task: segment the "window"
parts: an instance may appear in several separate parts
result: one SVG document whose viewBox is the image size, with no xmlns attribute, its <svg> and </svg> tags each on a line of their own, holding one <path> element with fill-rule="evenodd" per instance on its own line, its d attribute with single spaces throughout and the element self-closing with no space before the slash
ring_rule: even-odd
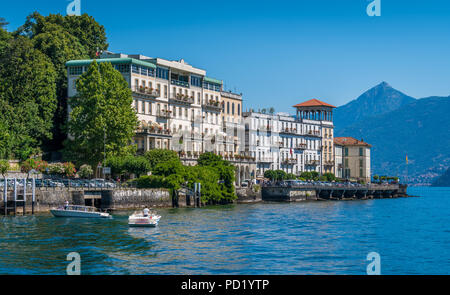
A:
<svg viewBox="0 0 450 295">
<path fill-rule="evenodd" d="M 359 156 L 363 156 L 364 155 L 363 152 L 363 148 L 359 148 Z"/>
<path fill-rule="evenodd" d="M 348 148 L 345 148 L 344 151 L 344 155 L 347 156 L 348 156 L 349 152 L 348 154 Z"/>
<path fill-rule="evenodd" d="M 69 70 L 69 75 L 81 75 L 83 72 L 83 67 L 79 66 L 75 67 L 70 67 Z"/>
<path fill-rule="evenodd" d="M 203 79 L 199 76 L 191 75 L 191 84 L 192 86 L 201 87 L 202 85 L 201 80 Z"/>
<path fill-rule="evenodd" d="M 132 72 L 138 74 L 140 74 L 140 70 L 139 66 L 133 65 L 132 66 Z"/>
<path fill-rule="evenodd" d="M 235 105 L 236 104 L 232 103 L 232 115 L 236 114 L 235 113 Z"/>
<path fill-rule="evenodd" d="M 118 64 L 113 67 L 121 73 L 129 73 L 130 71 L 130 65 L 128 64 Z"/>
<path fill-rule="evenodd" d="M 156 74 L 157 78 L 168 80 L 169 74 L 169 73 L 168 69 L 166 69 L 158 67 L 156 71 Z"/>
<path fill-rule="evenodd" d="M 360 167 L 363 167 L 363 161 L 364 160 L 360 159 L 359 164 Z"/>
<path fill-rule="evenodd" d="M 143 75 L 147 76 L 148 74 L 148 68 L 146 67 L 141 67 L 141 75 Z"/>
<path fill-rule="evenodd" d="M 231 103 L 227 102 L 227 114 L 230 114 L 230 104 Z"/>
<path fill-rule="evenodd" d="M 242 115 L 241 114 L 241 106 L 242 105 L 238 104 L 238 116 Z"/>
<path fill-rule="evenodd" d="M 167 98 L 168 94 L 168 86 L 166 85 L 164 85 L 164 97 Z M 160 84 L 158 84 L 159 88 L 157 89 L 160 89 Z"/>
</svg>

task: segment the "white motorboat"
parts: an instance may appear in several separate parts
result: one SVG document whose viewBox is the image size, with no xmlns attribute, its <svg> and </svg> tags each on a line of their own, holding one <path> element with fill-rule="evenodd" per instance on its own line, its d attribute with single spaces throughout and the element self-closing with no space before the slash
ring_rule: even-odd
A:
<svg viewBox="0 0 450 295">
<path fill-rule="evenodd" d="M 87 218 L 107 218 L 111 217 L 109 213 L 99 212 L 97 208 L 93 207 L 73 205 L 66 205 L 66 206 L 50 210 L 54 217 L 64 217 Z"/>
<path fill-rule="evenodd" d="M 162 217 L 152 212 L 149 213 L 148 216 L 144 216 L 143 212 L 135 212 L 134 214 L 129 217 L 129 226 L 132 227 L 155 227 L 159 224 L 158 223 L 161 218 Z"/>
</svg>

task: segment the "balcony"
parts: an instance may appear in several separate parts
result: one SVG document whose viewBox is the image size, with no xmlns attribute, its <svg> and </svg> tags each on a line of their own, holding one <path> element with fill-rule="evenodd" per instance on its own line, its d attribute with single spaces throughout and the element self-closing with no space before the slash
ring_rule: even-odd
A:
<svg viewBox="0 0 450 295">
<path fill-rule="evenodd" d="M 226 153 L 221 157 L 225 160 L 232 162 L 255 162 L 256 159 L 254 157 L 245 155 L 235 154 L 230 153 Z"/>
<path fill-rule="evenodd" d="M 285 165 L 293 165 L 297 164 L 297 159 L 293 158 L 290 158 L 282 160 L 282 162 L 281 163 Z"/>
<path fill-rule="evenodd" d="M 265 126 L 259 126 L 257 130 L 259 131 L 257 132 L 264 132 L 268 133 L 272 131 L 272 127 L 269 125 Z"/>
<path fill-rule="evenodd" d="M 182 87 L 189 88 L 190 86 L 188 82 L 172 79 L 171 82 L 172 85 L 174 85 Z"/>
<path fill-rule="evenodd" d="M 297 130 L 298 129 L 292 128 L 284 128 L 286 129 L 282 129 L 280 132 L 280 134 L 285 134 L 298 135 Z"/>
<path fill-rule="evenodd" d="M 139 86 L 137 86 L 132 89 L 132 92 L 143 96 L 149 98 L 155 98 L 160 97 L 160 91 L 156 89 L 145 87 Z"/>
<path fill-rule="evenodd" d="M 271 157 L 262 157 L 260 158 L 256 158 L 256 162 L 261 163 L 273 163 L 273 158 Z"/>
<path fill-rule="evenodd" d="M 156 135 L 169 136 L 170 138 L 171 134 L 171 131 L 167 129 L 163 129 L 162 127 L 156 127 L 151 126 L 147 127 L 142 127 L 138 128 L 137 133 L 141 134 Z"/>
<path fill-rule="evenodd" d="M 319 165 L 319 160 L 309 160 L 305 162 L 305 165 L 310 166 L 315 166 Z"/>
<path fill-rule="evenodd" d="M 221 103 L 218 101 L 213 100 L 209 100 L 202 106 L 205 108 L 214 111 L 218 111 L 219 113 L 222 109 L 223 103 Z"/>
<path fill-rule="evenodd" d="M 307 132 L 304 134 L 308 136 L 321 137 L 320 132 L 321 131 L 313 131 L 311 130 Z"/>
<path fill-rule="evenodd" d="M 333 161 L 325 161 L 324 164 L 324 166 L 334 166 L 335 164 L 335 162 Z"/>
<path fill-rule="evenodd" d="M 161 111 L 157 111 L 156 115 L 158 118 L 167 119 L 171 118 L 172 116 L 172 111 L 168 110 L 159 110 Z"/>
<path fill-rule="evenodd" d="M 178 94 L 172 93 L 170 98 L 170 102 L 175 103 L 183 104 L 186 105 L 190 105 L 194 103 L 194 97 L 183 94 L 177 93 Z"/>
<path fill-rule="evenodd" d="M 298 150 L 306 150 L 307 148 L 307 144 L 299 144 L 293 149 Z"/>
</svg>

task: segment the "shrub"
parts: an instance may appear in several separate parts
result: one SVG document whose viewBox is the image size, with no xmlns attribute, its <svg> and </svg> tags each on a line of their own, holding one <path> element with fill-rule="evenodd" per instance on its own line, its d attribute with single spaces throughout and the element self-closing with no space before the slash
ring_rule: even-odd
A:
<svg viewBox="0 0 450 295">
<path fill-rule="evenodd" d="M 91 166 L 86 164 L 81 166 L 78 172 L 78 175 L 82 178 L 90 178 L 93 174 L 94 172 Z"/>
<path fill-rule="evenodd" d="M 9 171 L 10 167 L 9 161 L 7 160 L 0 160 L 0 173 L 4 178 L 6 174 Z"/>
</svg>

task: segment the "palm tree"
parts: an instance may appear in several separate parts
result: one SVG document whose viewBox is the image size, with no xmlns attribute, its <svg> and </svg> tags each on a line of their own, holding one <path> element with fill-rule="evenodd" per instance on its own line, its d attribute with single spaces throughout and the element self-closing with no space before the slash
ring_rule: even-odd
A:
<svg viewBox="0 0 450 295">
<path fill-rule="evenodd" d="M 272 107 L 270 108 L 269 109 L 269 114 L 273 115 L 275 113 L 275 109 Z"/>
</svg>

